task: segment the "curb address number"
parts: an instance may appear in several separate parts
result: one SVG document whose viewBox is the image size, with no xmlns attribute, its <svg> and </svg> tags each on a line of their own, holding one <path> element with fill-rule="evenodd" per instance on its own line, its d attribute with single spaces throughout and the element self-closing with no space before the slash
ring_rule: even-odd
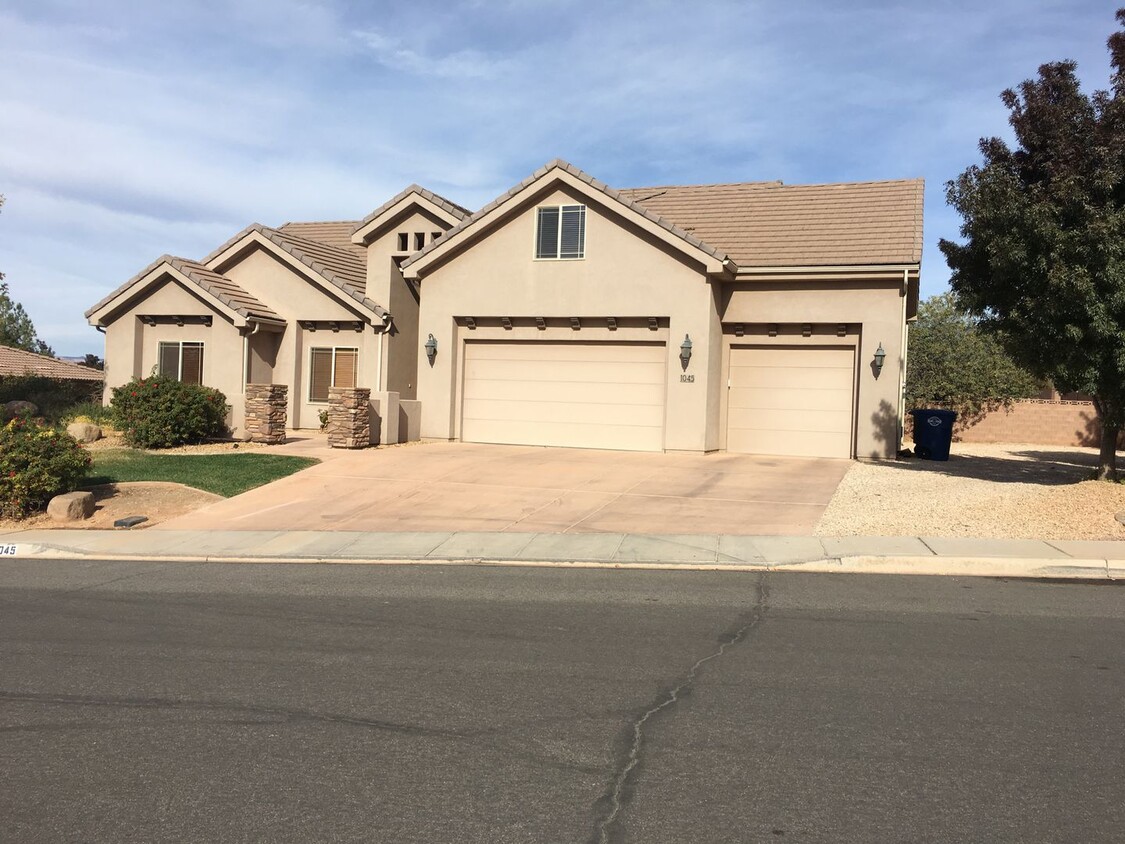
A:
<svg viewBox="0 0 1125 844">
<path fill-rule="evenodd" d="M 0 545 L 0 556 L 15 556 L 17 552 L 17 545 Z"/>
</svg>

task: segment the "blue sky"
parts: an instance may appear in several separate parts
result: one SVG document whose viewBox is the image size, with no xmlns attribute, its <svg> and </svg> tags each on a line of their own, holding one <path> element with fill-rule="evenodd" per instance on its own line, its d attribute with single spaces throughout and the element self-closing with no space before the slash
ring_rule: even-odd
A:
<svg viewBox="0 0 1125 844">
<path fill-rule="evenodd" d="M 277 0 L 74 2 L 3 0 L 0 4 L 0 195 L 0 270 L 44 338 L 61 355 L 102 354 L 102 337 L 84 323 L 83 311 L 164 252 L 199 259 L 250 222 L 359 218 L 413 181 L 471 208 L 479 207 L 553 157 L 563 157 L 614 187 L 775 179 L 797 183 L 924 177 L 927 181 L 923 295 L 945 290 L 948 274 L 936 241 L 957 235 L 958 219 L 944 204 L 944 183 L 977 159 L 980 136 L 1009 134 L 999 91 L 1034 75 L 1040 63 L 1071 57 L 1088 91 L 1108 85 L 1106 38 L 1114 28 L 1114 3 L 993 0 L 981 2 L 753 2 L 571 2 L 567 0 L 340 2 Z"/>
</svg>

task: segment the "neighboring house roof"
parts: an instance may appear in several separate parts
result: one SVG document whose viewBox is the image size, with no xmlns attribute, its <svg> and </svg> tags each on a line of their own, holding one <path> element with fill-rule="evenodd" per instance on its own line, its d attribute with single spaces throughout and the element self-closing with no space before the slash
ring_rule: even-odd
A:
<svg viewBox="0 0 1125 844">
<path fill-rule="evenodd" d="M 677 186 L 628 189 L 619 192 L 693 232 L 697 237 L 725 248 L 741 267 L 909 264 L 920 263 L 922 248 L 923 179 L 893 181 L 787 186 L 778 182 Z"/>
<path fill-rule="evenodd" d="M 216 301 L 245 320 L 282 324 L 286 321 L 270 308 L 245 291 L 231 280 L 213 271 L 201 263 L 165 254 L 84 313 L 88 320 L 111 305 L 122 303 L 128 298 L 139 293 L 147 286 L 162 276 L 154 271 L 167 266 L 178 280 L 187 282 L 203 293 L 205 297 Z"/>
<path fill-rule="evenodd" d="M 490 215 L 511 199 L 519 195 L 554 171 L 560 171 L 573 177 L 593 190 L 622 205 L 671 235 L 673 239 L 702 252 L 722 265 L 730 260 L 724 251 L 706 242 L 638 202 L 624 192 L 613 189 L 565 161 L 556 158 L 545 165 L 451 229 L 442 239 L 433 242 L 403 262 L 403 269 L 425 262 L 425 257 L 436 251 L 449 251 L 462 233 Z"/>
<path fill-rule="evenodd" d="M 103 381 L 104 373 L 98 370 L 39 354 L 8 346 L 0 345 L 0 376 L 18 376 L 30 374 L 55 379 L 93 381 Z"/>
<path fill-rule="evenodd" d="M 412 184 L 373 211 L 353 227 L 351 234 L 356 234 L 366 229 L 375 221 L 412 194 L 416 194 L 424 200 L 436 206 L 459 221 L 471 216 L 469 210 L 417 184 Z"/>
<path fill-rule="evenodd" d="M 363 246 L 352 243 L 351 236 L 357 225 L 356 221 L 296 222 L 288 222 L 276 228 L 279 233 L 297 236 L 322 243 L 349 251 L 359 256 L 362 261 L 366 261 L 366 250 Z"/>
<path fill-rule="evenodd" d="M 291 256 L 332 287 L 342 291 L 345 295 L 382 319 L 389 315 L 385 308 L 364 295 L 366 280 L 366 259 L 354 251 L 315 240 L 297 233 L 292 229 L 283 232 L 260 224 L 252 224 L 212 252 L 199 263 L 214 266 L 225 253 L 249 238 L 259 237 Z"/>
</svg>

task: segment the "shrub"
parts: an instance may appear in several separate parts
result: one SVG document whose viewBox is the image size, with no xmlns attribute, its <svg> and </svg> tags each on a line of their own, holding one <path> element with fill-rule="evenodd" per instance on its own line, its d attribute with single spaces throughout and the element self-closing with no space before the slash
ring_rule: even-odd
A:
<svg viewBox="0 0 1125 844">
<path fill-rule="evenodd" d="M 77 403 L 96 401 L 101 394 L 103 386 L 101 381 L 82 381 L 50 378 L 30 374 L 22 375 L 0 376 L 0 405 L 15 400 L 30 401 L 38 407 L 41 415 L 51 421 L 56 422 L 62 418 L 66 411 Z"/>
<path fill-rule="evenodd" d="M 37 509 L 42 509 L 52 496 L 75 490 L 86 475 L 91 463 L 90 455 L 71 437 L 53 428 L 40 426 L 23 418 L 16 418 L 0 429 L 0 515 L 12 518 L 20 518 Z"/>
<path fill-rule="evenodd" d="M 134 380 L 125 385 L 113 389 L 112 406 L 116 423 L 127 443 L 139 448 L 163 448 L 202 442 L 208 439 L 223 436 L 226 432 L 225 420 L 228 409 L 223 393 L 208 387 L 186 384 L 166 376 L 155 375 L 148 378 Z"/>
<path fill-rule="evenodd" d="M 60 420 L 64 425 L 73 422 L 89 422 L 104 427 L 113 427 L 115 423 L 114 413 L 111 407 L 103 405 L 100 401 L 88 401 L 75 404 L 70 407 L 61 415 Z"/>
</svg>

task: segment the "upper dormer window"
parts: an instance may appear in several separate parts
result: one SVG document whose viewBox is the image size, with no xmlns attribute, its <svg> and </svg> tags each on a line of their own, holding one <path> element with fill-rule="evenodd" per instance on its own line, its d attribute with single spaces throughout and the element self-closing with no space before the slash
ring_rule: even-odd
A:
<svg viewBox="0 0 1125 844">
<path fill-rule="evenodd" d="M 584 259 L 585 224 L 586 207 L 582 205 L 564 205 L 562 206 L 546 206 L 537 208 L 536 248 L 535 257 L 539 259 Z"/>
</svg>

